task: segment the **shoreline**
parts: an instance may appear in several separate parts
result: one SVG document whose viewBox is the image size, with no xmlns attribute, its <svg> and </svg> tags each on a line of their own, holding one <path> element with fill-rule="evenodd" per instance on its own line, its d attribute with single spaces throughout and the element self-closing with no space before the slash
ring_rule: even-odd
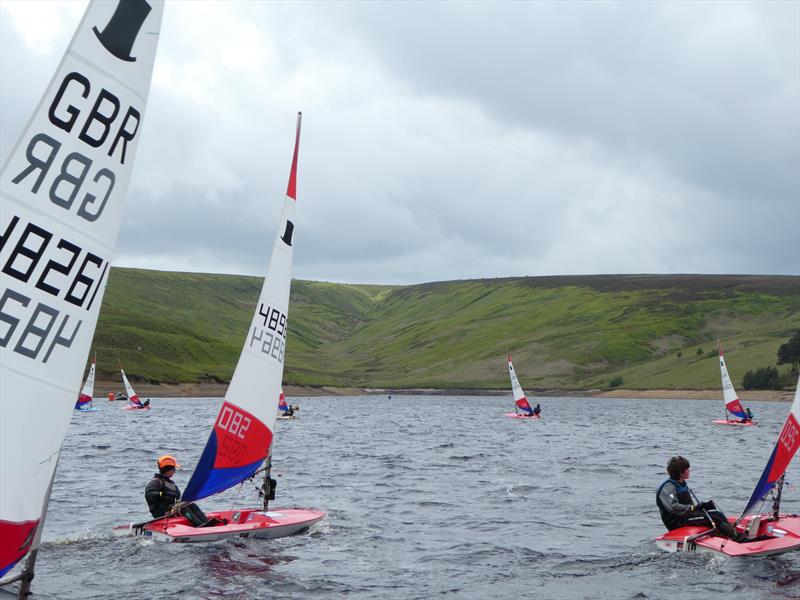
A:
<svg viewBox="0 0 800 600">
<path fill-rule="evenodd" d="M 423 388 L 370 388 L 327 386 L 313 387 L 286 385 L 284 391 L 288 397 L 383 395 L 484 396 L 497 396 L 510 395 L 510 390 L 502 389 L 463 389 L 455 388 L 445 389 Z M 529 391 L 529 398 L 564 397 L 580 397 L 630 399 L 681 399 L 694 400 L 699 399 L 722 400 L 722 392 L 718 389 L 654 389 L 650 390 L 624 389 L 602 390 L 598 389 L 572 390 L 542 389 Z M 164 384 L 134 383 L 137 394 L 142 398 L 223 398 L 228 387 L 228 383 L 198 383 Z M 779 390 L 748 390 L 739 392 L 739 398 L 744 401 L 774 401 L 791 402 L 795 391 Z M 97 381 L 95 385 L 95 397 L 105 398 L 110 391 L 115 393 L 124 390 L 120 381 Z"/>
</svg>

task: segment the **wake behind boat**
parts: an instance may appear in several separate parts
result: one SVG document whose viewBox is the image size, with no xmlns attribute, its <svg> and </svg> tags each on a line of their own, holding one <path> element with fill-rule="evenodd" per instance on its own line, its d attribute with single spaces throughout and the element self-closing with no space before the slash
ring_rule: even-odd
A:
<svg viewBox="0 0 800 600">
<path fill-rule="evenodd" d="M 505 413 L 506 417 L 521 419 L 536 419 L 541 418 L 541 413 L 532 408 L 522 389 L 514 370 L 510 353 L 508 353 L 508 367 L 512 388 L 515 405 L 515 413 Z M 540 407 L 537 404 L 537 409 Z"/>
<path fill-rule="evenodd" d="M 730 517 L 729 520 L 744 541 L 737 541 L 717 535 L 717 530 L 695 525 L 686 525 L 667 532 L 655 539 L 659 547 L 670 552 L 685 551 L 701 551 L 712 552 L 728 556 L 765 556 L 800 550 L 800 515 L 788 515 L 779 513 L 785 473 L 800 444 L 800 378 L 792 405 L 777 442 L 751 497 L 739 518 Z M 764 512 L 765 505 L 769 500 L 771 495 L 772 504 L 771 511 Z"/>
<path fill-rule="evenodd" d="M 757 421 L 753 420 L 749 411 L 743 407 L 734 388 L 726 367 L 723 350 L 721 343 L 718 340 L 718 347 L 720 366 L 723 395 L 725 410 L 725 418 L 713 420 L 713 424 L 737 426 L 752 426 L 757 425 Z"/>
<path fill-rule="evenodd" d="M 296 178 L 301 118 L 298 113 L 295 145 L 288 187 L 280 222 L 279 234 L 275 240 L 265 279 L 240 358 L 204 450 L 179 502 L 167 516 L 136 524 L 122 525 L 112 529 L 115 534 L 148 536 L 161 541 L 178 542 L 209 542 L 237 536 L 271 538 L 289 535 L 312 525 L 324 517 L 325 513 L 312 509 L 285 509 L 269 510 L 268 503 L 274 499 L 276 481 L 270 478 L 271 465 L 270 454 L 273 441 L 283 371 L 293 249 L 292 243 L 296 197 Z M 265 473 L 261 490 L 263 501 L 261 509 L 254 508 L 206 513 L 208 521 L 196 528 L 178 511 L 196 501 L 219 493 L 252 479 L 260 472 Z"/>
</svg>

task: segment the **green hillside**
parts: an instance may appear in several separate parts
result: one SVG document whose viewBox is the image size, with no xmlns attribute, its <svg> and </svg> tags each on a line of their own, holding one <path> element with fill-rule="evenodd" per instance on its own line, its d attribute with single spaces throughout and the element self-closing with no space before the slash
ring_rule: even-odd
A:
<svg viewBox="0 0 800 600">
<path fill-rule="evenodd" d="M 403 286 L 352 285 L 295 280 L 292 286 L 285 383 L 298 385 L 394 388 L 506 388 L 505 352 L 511 350 L 523 388 L 604 389 L 614 377 L 621 377 L 625 388 L 716 388 L 719 384 L 715 339 L 722 338 L 735 384 L 748 370 L 774 364 L 777 349 L 800 326 L 800 278 L 786 276 L 618 275 L 470 280 Z M 114 376 L 119 358 L 131 379 L 165 383 L 229 380 L 240 352 L 262 281 L 253 277 L 177 273 L 114 268 L 110 276 L 94 342 L 101 378 Z"/>
</svg>

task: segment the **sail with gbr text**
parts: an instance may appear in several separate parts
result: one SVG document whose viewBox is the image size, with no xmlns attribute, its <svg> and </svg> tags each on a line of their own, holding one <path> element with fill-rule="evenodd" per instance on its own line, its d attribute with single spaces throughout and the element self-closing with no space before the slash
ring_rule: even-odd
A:
<svg viewBox="0 0 800 600">
<path fill-rule="evenodd" d="M 31 119 L 0 171 L 0 372 L 0 577 L 37 545 L 38 529 L 46 510 L 49 490 L 88 355 L 119 229 L 143 121 L 163 10 L 161 0 L 91 1 L 64 56 Z"/>
<path fill-rule="evenodd" d="M 189 502 L 215 494 L 235 485 L 252 476 L 266 459 L 272 441 L 281 389 L 286 342 L 287 320 L 292 266 L 297 167 L 301 118 L 298 113 L 295 144 L 288 187 L 278 230 L 260 296 L 245 341 L 243 349 L 222 405 L 198 464 L 182 496 L 182 501 Z"/>
</svg>

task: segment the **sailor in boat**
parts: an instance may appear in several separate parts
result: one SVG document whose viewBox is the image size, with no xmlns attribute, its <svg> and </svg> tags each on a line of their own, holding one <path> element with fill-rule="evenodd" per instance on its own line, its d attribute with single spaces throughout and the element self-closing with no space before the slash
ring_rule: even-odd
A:
<svg viewBox="0 0 800 600">
<path fill-rule="evenodd" d="M 740 421 L 743 422 L 751 422 L 753 418 L 753 415 L 749 407 L 745 408 L 746 416 Z"/>
<path fill-rule="evenodd" d="M 533 415 L 537 417 L 541 414 L 541 409 L 540 404 L 537 403 L 537 404 L 533 410 Z"/>
<path fill-rule="evenodd" d="M 739 541 L 739 535 L 721 511 L 717 509 L 713 501 L 699 502 L 686 483 L 690 475 L 690 462 L 682 456 L 674 456 L 669 461 L 666 468 L 670 478 L 662 483 L 657 492 L 656 501 L 663 522 L 668 530 L 673 530 L 688 524 L 712 527 L 718 531 L 720 535 Z"/>
<path fill-rule="evenodd" d="M 157 461 L 159 472 L 154 474 L 152 479 L 145 488 L 145 497 L 151 513 L 154 518 L 162 518 L 172 511 L 173 505 L 178 502 L 181 494 L 179 489 L 171 478 L 180 466 L 172 455 L 163 455 Z M 191 503 L 181 506 L 177 511 L 196 527 L 209 527 L 224 524 L 220 519 L 214 518 L 209 519 L 196 504 Z"/>
<path fill-rule="evenodd" d="M 287 417 L 292 417 L 294 414 L 295 407 L 293 405 L 289 405 L 286 410 L 282 413 L 282 416 Z"/>
</svg>

